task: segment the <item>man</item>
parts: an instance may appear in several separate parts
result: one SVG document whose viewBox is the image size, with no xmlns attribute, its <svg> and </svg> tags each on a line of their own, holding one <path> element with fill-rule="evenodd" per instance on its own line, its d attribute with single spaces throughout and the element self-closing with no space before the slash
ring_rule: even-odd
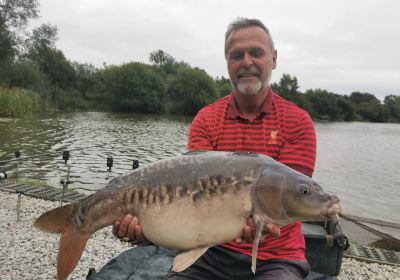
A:
<svg viewBox="0 0 400 280">
<path fill-rule="evenodd" d="M 199 150 L 245 151 L 265 154 L 311 177 L 315 163 L 316 143 L 315 131 L 312 121 L 307 113 L 274 93 L 269 86 L 272 70 L 276 68 L 277 54 L 269 31 L 259 20 L 242 18 L 230 23 L 225 38 L 225 52 L 230 80 L 234 88 L 231 94 L 200 110 L 190 127 L 189 138 L 189 150 Z M 166 279 L 303 279 L 308 275 L 309 267 L 304 255 L 305 245 L 300 222 L 296 222 L 280 229 L 273 224 L 265 224 L 265 230 L 268 234 L 260 244 L 258 256 L 257 270 L 254 276 L 250 270 L 252 241 L 254 230 L 251 218 L 243 230 L 243 236 L 232 242 L 209 249 L 206 253 L 189 268 L 180 273 L 170 272 Z M 114 234 L 118 236 L 127 236 L 133 239 L 143 239 L 137 217 L 128 216 L 114 225 Z"/>
</svg>

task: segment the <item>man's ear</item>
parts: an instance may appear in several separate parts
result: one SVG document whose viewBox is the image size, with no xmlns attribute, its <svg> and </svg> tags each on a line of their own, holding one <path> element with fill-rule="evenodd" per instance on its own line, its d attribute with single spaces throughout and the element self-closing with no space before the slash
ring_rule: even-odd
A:
<svg viewBox="0 0 400 280">
<path fill-rule="evenodd" d="M 277 50 L 274 50 L 273 55 L 273 62 L 272 69 L 276 69 L 277 63 Z"/>
</svg>

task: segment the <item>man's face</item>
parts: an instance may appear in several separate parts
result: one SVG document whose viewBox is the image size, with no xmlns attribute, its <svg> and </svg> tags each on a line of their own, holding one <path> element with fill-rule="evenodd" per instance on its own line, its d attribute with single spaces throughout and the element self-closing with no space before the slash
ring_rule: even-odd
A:
<svg viewBox="0 0 400 280">
<path fill-rule="evenodd" d="M 268 36 L 263 29 L 254 26 L 233 31 L 228 38 L 226 45 L 226 55 L 228 70 L 231 82 L 237 91 L 242 94 L 249 95 L 256 94 L 269 85 L 270 77 L 271 79 L 272 70 L 276 68 L 277 53 L 273 50 L 268 39 Z"/>
</svg>

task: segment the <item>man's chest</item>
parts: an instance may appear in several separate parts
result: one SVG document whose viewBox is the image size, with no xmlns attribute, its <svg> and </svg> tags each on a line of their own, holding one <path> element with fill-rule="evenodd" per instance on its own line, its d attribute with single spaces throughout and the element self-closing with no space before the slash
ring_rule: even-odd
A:
<svg viewBox="0 0 400 280">
<path fill-rule="evenodd" d="M 214 143 L 214 147 L 216 150 L 239 151 L 245 151 L 265 154 L 275 158 L 278 157 L 280 151 L 283 146 L 284 140 L 284 130 L 279 122 L 272 119 L 257 119 L 249 121 L 250 120 L 236 119 L 225 119 L 219 134 L 215 136 Z"/>
</svg>

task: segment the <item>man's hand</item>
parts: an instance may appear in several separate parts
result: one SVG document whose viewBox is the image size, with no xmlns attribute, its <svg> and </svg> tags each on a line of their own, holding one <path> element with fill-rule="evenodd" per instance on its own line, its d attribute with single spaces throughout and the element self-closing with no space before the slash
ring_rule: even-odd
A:
<svg viewBox="0 0 400 280">
<path fill-rule="evenodd" d="M 244 242 L 249 243 L 253 243 L 255 237 L 256 229 L 252 218 L 250 217 L 246 220 L 246 225 L 244 226 L 242 236 L 235 239 L 234 241 L 239 244 Z M 277 226 L 271 223 L 267 222 L 265 222 L 263 232 L 265 234 L 269 234 L 276 238 L 279 237 L 280 233 L 280 228 Z"/>
<path fill-rule="evenodd" d="M 127 238 L 130 240 L 134 240 L 138 241 L 142 243 L 149 243 L 144 236 L 142 232 L 142 230 L 139 224 L 139 220 L 138 217 L 127 214 L 127 215 L 123 217 L 120 221 L 118 220 L 114 222 L 113 227 L 113 233 L 116 237 L 121 238 Z"/>
</svg>

